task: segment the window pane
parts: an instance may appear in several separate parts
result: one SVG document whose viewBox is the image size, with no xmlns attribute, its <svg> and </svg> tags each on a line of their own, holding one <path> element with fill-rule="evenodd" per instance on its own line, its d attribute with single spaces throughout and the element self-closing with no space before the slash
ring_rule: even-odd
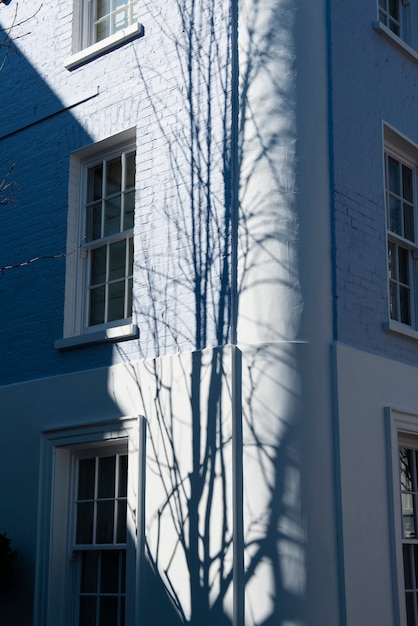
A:
<svg viewBox="0 0 418 626">
<path fill-rule="evenodd" d="M 402 236 L 401 225 L 401 205 L 399 199 L 391 196 L 389 196 L 389 218 L 390 222 L 389 224 L 389 228 L 392 232 Z"/>
<path fill-rule="evenodd" d="M 121 196 L 116 196 L 118 197 L 110 199 L 105 202 L 105 215 L 104 232 L 104 236 L 106 236 L 117 233 L 121 231 Z"/>
<path fill-rule="evenodd" d="M 116 543 L 126 543 L 126 523 L 127 501 L 125 500 L 117 500 L 117 520 L 116 539 Z"/>
<path fill-rule="evenodd" d="M 102 195 L 102 173 L 103 169 L 102 164 L 100 164 L 88 170 L 87 193 L 87 202 L 89 203 L 101 199 Z"/>
<path fill-rule="evenodd" d="M 412 169 L 406 166 L 407 165 L 402 165 L 402 172 L 403 194 L 403 198 L 407 200 L 408 202 L 413 203 L 413 185 L 412 181 L 413 181 Z"/>
<path fill-rule="evenodd" d="M 91 544 L 93 541 L 93 526 L 94 504 L 93 502 L 82 502 L 77 504 L 76 538 L 76 544 Z"/>
<path fill-rule="evenodd" d="M 110 21 L 107 19 L 103 21 L 96 25 L 95 34 L 95 41 L 100 41 L 104 39 L 110 35 Z"/>
<path fill-rule="evenodd" d="M 133 281 L 131 277 L 129 280 L 128 278 L 128 299 L 126 315 L 129 317 L 132 316 L 133 308 Z"/>
<path fill-rule="evenodd" d="M 388 189 L 395 194 L 400 195 L 400 185 L 399 166 L 399 162 L 392 157 L 388 156 Z"/>
<path fill-rule="evenodd" d="M 82 596 L 80 598 L 80 605 L 79 626 L 94 626 L 96 623 L 96 597 Z"/>
<path fill-rule="evenodd" d="M 404 213 L 404 236 L 411 241 L 415 241 L 414 228 L 414 209 L 411 205 L 404 203 L 403 207 Z"/>
<path fill-rule="evenodd" d="M 114 498 L 115 494 L 115 464 L 116 456 L 110 456 L 108 457 L 103 457 L 99 459 L 98 482 L 98 498 Z"/>
<path fill-rule="evenodd" d="M 135 195 L 135 191 L 124 194 L 124 218 L 123 229 L 125 230 L 132 229 L 134 224 L 134 213 Z"/>
<path fill-rule="evenodd" d="M 91 459 L 84 459 L 79 461 L 78 491 L 77 499 L 80 500 L 94 499 L 95 471 L 95 459 L 93 458 Z"/>
<path fill-rule="evenodd" d="M 102 206 L 101 202 L 93 205 L 88 206 L 86 209 L 86 241 L 92 241 L 101 238 L 101 216 Z"/>
<path fill-rule="evenodd" d="M 97 0 L 96 8 L 97 7 L 96 12 L 97 10 L 96 19 L 97 19 L 104 16 L 109 14 L 110 12 L 110 0 Z"/>
<path fill-rule="evenodd" d="M 129 24 L 129 17 L 128 10 L 126 9 L 122 9 L 124 10 L 119 11 L 115 14 L 114 14 L 112 19 L 113 23 L 112 25 L 113 27 L 113 32 L 116 32 L 122 29 L 127 27 Z"/>
<path fill-rule="evenodd" d="M 388 269 L 389 277 L 395 279 L 397 278 L 397 266 L 396 251 L 396 247 L 393 243 L 389 241 L 388 244 Z"/>
<path fill-rule="evenodd" d="M 118 593 L 119 577 L 119 565 L 120 555 L 119 551 L 113 550 L 103 551 L 101 555 L 101 587 L 100 591 L 103 593 Z"/>
<path fill-rule="evenodd" d="M 402 323 L 410 325 L 411 324 L 410 305 L 410 289 L 400 286 L 399 288 L 400 304 L 399 302 L 400 310 L 400 320 Z"/>
<path fill-rule="evenodd" d="M 118 597 L 100 597 L 100 603 L 99 626 L 118 626 Z"/>
<path fill-rule="evenodd" d="M 91 286 L 106 283 L 106 246 L 102 246 L 91 251 Z"/>
<path fill-rule="evenodd" d="M 396 284 L 392 282 L 390 282 L 389 288 L 390 294 L 389 292 L 390 300 L 390 315 L 391 319 L 398 320 L 397 292 L 396 285 Z"/>
<path fill-rule="evenodd" d="M 399 19 L 399 0 L 389 0 L 389 10 L 390 16 L 397 20 Z"/>
<path fill-rule="evenodd" d="M 118 458 L 119 471 L 117 497 L 127 497 L 127 479 L 128 459 L 128 455 L 120 455 Z"/>
<path fill-rule="evenodd" d="M 99 551 L 83 551 L 81 554 L 82 563 L 81 586 L 81 592 L 90 593 L 97 593 L 98 561 Z"/>
<path fill-rule="evenodd" d="M 135 157 L 135 151 L 126 156 L 125 180 L 125 187 L 124 185 L 125 190 L 131 188 L 135 188 L 135 176 L 136 172 Z"/>
<path fill-rule="evenodd" d="M 409 274 L 409 252 L 405 249 L 401 247 L 398 247 L 399 279 L 400 282 L 406 285 L 410 285 Z"/>
<path fill-rule="evenodd" d="M 114 515 L 114 500 L 109 501 L 101 501 L 97 502 L 97 512 L 96 535 L 96 543 L 101 544 L 106 544 L 113 543 Z"/>
<path fill-rule="evenodd" d="M 108 304 L 108 321 L 112 321 L 125 318 L 125 281 L 123 280 L 109 285 Z"/>
<path fill-rule="evenodd" d="M 407 626 L 415 626 L 416 624 L 415 620 L 414 599 L 414 594 L 410 592 L 405 594 L 406 604 L 407 622 Z"/>
<path fill-rule="evenodd" d="M 121 241 L 117 242 L 110 245 L 109 264 L 109 280 L 114 280 L 125 277 L 126 251 L 126 244 L 125 239 Z"/>
<path fill-rule="evenodd" d="M 114 193 L 121 191 L 121 182 L 122 172 L 121 161 L 121 157 L 117 158 L 107 162 L 106 177 L 106 197 Z"/>
<path fill-rule="evenodd" d="M 99 287 L 90 290 L 90 306 L 89 325 L 94 325 L 104 323 L 105 319 L 104 317 L 105 307 L 105 287 Z"/>
</svg>

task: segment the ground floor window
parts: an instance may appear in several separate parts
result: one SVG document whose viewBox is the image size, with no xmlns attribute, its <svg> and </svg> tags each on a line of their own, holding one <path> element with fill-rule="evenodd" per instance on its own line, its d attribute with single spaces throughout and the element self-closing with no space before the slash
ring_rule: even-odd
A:
<svg viewBox="0 0 418 626">
<path fill-rule="evenodd" d="M 42 529 L 38 551 L 35 626 L 124 626 L 135 622 L 137 610 L 138 583 L 137 575 L 141 554 L 143 496 L 142 461 L 143 457 L 144 421 L 134 418 L 71 429 L 61 429 L 43 433 L 40 515 Z"/>
</svg>

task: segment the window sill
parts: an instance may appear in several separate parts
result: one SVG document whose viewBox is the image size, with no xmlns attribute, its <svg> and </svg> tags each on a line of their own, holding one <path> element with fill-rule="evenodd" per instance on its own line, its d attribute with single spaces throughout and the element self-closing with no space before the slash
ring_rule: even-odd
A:
<svg viewBox="0 0 418 626">
<path fill-rule="evenodd" d="M 384 329 L 388 332 L 394 333 L 406 337 L 408 337 L 418 342 L 418 331 L 407 325 L 393 320 L 384 323 Z"/>
<path fill-rule="evenodd" d="M 54 347 L 58 350 L 68 350 L 80 347 L 107 342 L 115 342 L 126 341 L 132 339 L 137 339 L 139 336 L 139 330 L 136 324 L 128 324 L 92 331 L 81 335 L 63 338 L 55 341 Z"/>
<path fill-rule="evenodd" d="M 418 53 L 409 45 L 396 35 L 386 26 L 382 22 L 374 22 L 373 26 L 376 31 L 381 34 L 387 38 L 399 49 L 407 54 L 413 60 L 418 63 Z"/>
<path fill-rule="evenodd" d="M 138 37 L 143 36 L 144 32 L 143 25 L 136 23 L 118 32 L 113 35 L 74 54 L 65 60 L 64 65 L 67 70 L 72 70 L 104 54 L 121 46 Z"/>
</svg>

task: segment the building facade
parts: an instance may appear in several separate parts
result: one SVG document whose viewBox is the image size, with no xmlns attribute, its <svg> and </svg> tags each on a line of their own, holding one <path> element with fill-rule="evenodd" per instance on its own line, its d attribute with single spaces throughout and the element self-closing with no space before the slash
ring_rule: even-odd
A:
<svg viewBox="0 0 418 626">
<path fill-rule="evenodd" d="M 418 626 L 417 484 L 418 480 L 418 289 L 417 274 L 418 123 L 415 109 L 418 92 L 418 9 L 415 0 L 352 0 L 349 14 L 344 0 L 242 0 L 169 0 L 162 4 L 132 0 L 50 0 L 24 7 L 12 0 L 0 5 L 0 76 L 2 111 L 0 122 L 0 474 L 2 481 L 0 532 L 6 532 L 19 555 L 12 588 L 0 596 L 1 626 L 121 626 L 175 624 L 253 626 Z"/>
</svg>

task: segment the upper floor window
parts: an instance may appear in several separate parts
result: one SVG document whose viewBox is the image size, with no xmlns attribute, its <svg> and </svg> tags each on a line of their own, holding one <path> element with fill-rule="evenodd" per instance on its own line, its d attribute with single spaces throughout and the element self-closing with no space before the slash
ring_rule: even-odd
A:
<svg viewBox="0 0 418 626">
<path fill-rule="evenodd" d="M 143 27 L 138 22 L 138 0 L 74 0 L 73 11 L 73 22 L 72 55 L 65 62 L 65 67 L 71 70 L 101 55 L 143 35 Z"/>
<path fill-rule="evenodd" d="M 134 207 L 135 197 L 135 151 L 127 149 L 103 158 L 86 168 L 86 178 L 84 214 L 85 224 L 82 252 L 86 259 L 86 291 L 85 296 L 86 310 L 84 323 L 88 327 L 126 319 L 132 317 L 133 238 Z"/>
<path fill-rule="evenodd" d="M 83 34 L 83 47 L 99 42 L 112 35 L 134 24 L 137 20 L 137 0 L 86 0 L 85 10 L 88 18 L 85 22 L 85 31 Z"/>
<path fill-rule="evenodd" d="M 411 326 L 414 322 L 414 254 L 416 249 L 415 238 L 415 214 L 416 210 L 415 173 L 415 165 L 404 158 L 388 151 L 385 155 L 386 201 L 388 243 L 389 306 L 391 319 Z"/>
<path fill-rule="evenodd" d="M 379 0 L 379 23 L 385 27 L 394 34 L 410 46 L 414 48 L 418 47 L 417 30 L 415 26 L 417 17 L 417 0 Z"/>
<path fill-rule="evenodd" d="M 137 329 L 132 326 L 134 240 L 133 235 L 135 200 L 135 143 L 132 131 L 126 131 L 119 135 L 74 153 L 71 160 L 70 175 L 68 224 L 65 305 L 64 310 L 64 339 L 56 342 L 56 348 L 65 348 L 84 343 L 92 343 L 106 339 L 129 339 L 137 336 Z"/>
</svg>

